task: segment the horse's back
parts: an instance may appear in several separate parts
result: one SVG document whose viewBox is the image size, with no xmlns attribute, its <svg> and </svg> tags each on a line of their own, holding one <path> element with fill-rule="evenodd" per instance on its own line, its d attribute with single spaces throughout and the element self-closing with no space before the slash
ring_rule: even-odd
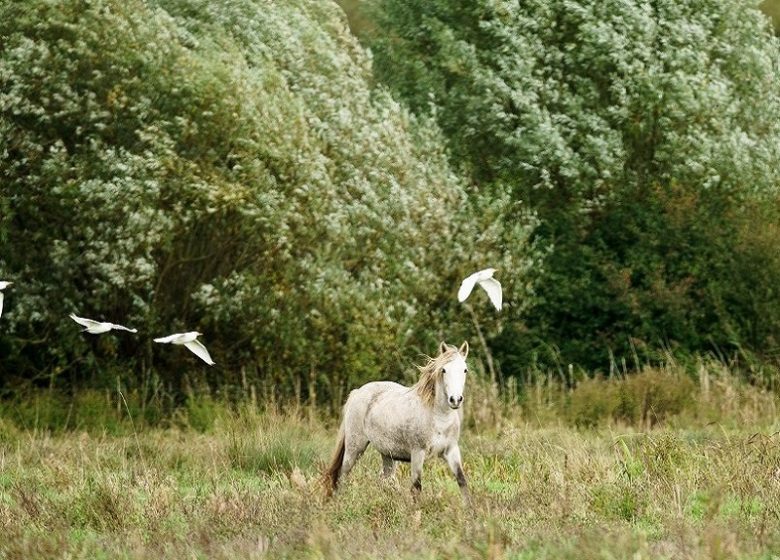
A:
<svg viewBox="0 0 780 560">
<path fill-rule="evenodd" d="M 387 392 L 388 391 L 398 391 L 408 389 L 408 388 L 398 383 L 390 381 L 375 381 L 373 382 L 369 382 L 357 389 L 352 391 L 352 393 L 361 392 L 365 394 L 374 395 Z"/>
<path fill-rule="evenodd" d="M 388 381 L 378 381 L 369 383 L 351 391 L 344 406 L 343 413 L 343 426 L 347 440 L 357 437 L 358 442 L 367 437 L 364 430 L 365 421 L 369 411 L 376 401 L 381 399 L 383 395 L 396 393 L 407 388 L 397 383 Z"/>
<path fill-rule="evenodd" d="M 360 410 L 363 416 L 372 403 L 376 401 L 380 396 L 389 392 L 392 393 L 408 389 L 407 387 L 391 381 L 375 381 L 366 384 L 357 389 L 352 390 L 349 395 L 345 407 L 345 414 L 354 411 Z"/>
</svg>

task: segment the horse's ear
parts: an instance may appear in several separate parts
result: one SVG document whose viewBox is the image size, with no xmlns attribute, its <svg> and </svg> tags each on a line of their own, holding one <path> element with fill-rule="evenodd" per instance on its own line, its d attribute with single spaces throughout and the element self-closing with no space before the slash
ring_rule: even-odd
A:
<svg viewBox="0 0 780 560">
<path fill-rule="evenodd" d="M 469 350 L 469 346 L 467 341 L 464 341 L 460 348 L 459 349 L 459 353 L 462 355 L 464 359 L 467 357 Z"/>
<path fill-rule="evenodd" d="M 443 354 L 448 350 L 448 346 L 445 341 L 443 341 L 440 343 L 439 350 L 439 354 Z"/>
</svg>

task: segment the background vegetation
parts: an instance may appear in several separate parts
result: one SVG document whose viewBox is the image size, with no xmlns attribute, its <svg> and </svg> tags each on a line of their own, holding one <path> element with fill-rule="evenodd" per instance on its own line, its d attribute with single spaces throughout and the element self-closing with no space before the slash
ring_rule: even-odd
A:
<svg viewBox="0 0 780 560">
<path fill-rule="evenodd" d="M 765 15 L 741 0 L 679 2 L 535 2 L 370 0 L 344 3 L 351 24 L 336 4 L 299 0 L 268 5 L 251 0 L 212 3 L 170 0 L 34 2 L 2 2 L 0 61 L 0 272 L 15 283 L 7 298 L 0 334 L 0 382 L 6 389 L 24 386 L 115 387 L 117 379 L 150 395 L 162 390 L 181 396 L 199 383 L 232 391 L 265 384 L 278 394 L 340 399 L 347 387 L 378 376 L 400 377 L 414 355 L 431 350 L 438 339 L 474 338 L 479 325 L 503 377 L 521 379 L 539 370 L 592 372 L 713 353 L 751 374 L 775 363 L 780 332 L 779 127 L 778 42 Z M 452 301 L 458 282 L 468 272 L 488 264 L 499 268 L 508 306 L 498 319 L 476 300 L 476 314 Z M 151 345 L 150 337 L 193 327 L 201 331 L 219 366 L 207 371 L 194 357 Z M 138 326 L 143 336 L 85 337 L 66 317 L 71 312 Z"/>
<path fill-rule="evenodd" d="M 768 558 L 780 555 L 777 382 L 780 341 L 780 45 L 766 16 L 743 0 L 646 1 L 500 0 L 317 0 L 61 0 L 0 1 L 0 279 L 12 281 L 0 321 L 0 558 L 312 557 L 617 558 Z M 462 449 L 474 499 L 465 508 L 442 464 L 428 462 L 421 500 L 409 498 L 407 467 L 388 483 L 377 482 L 378 456 L 370 451 L 334 500 L 325 502 L 318 476 L 328 458 L 338 422 L 335 414 L 349 389 L 377 377 L 413 381 L 412 361 L 442 340 L 464 340 L 472 341 Z M 507 307 L 496 315 L 479 292 L 464 306 L 454 300 L 461 277 L 484 266 L 498 267 Z M 218 365 L 210 368 L 182 349 L 152 345 L 151 338 L 185 329 L 200 330 Z M 71 312 L 135 326 L 139 335 L 84 335 L 66 316 Z"/>
<path fill-rule="evenodd" d="M 460 276 L 487 262 L 511 272 L 504 280 L 508 296 L 523 306 L 523 275 L 533 255 L 526 249 L 530 221 L 501 219 L 515 202 L 473 192 L 448 165 L 440 133 L 428 118 L 414 116 L 372 81 L 370 59 L 349 32 L 344 15 L 335 4 L 297 0 L 269 6 L 248 0 L 225 3 L 140 1 L 2 3 L 0 58 L 0 165 L 3 208 L 0 271 L 16 283 L 8 294 L 0 337 L 2 381 L 62 382 L 64 386 L 116 386 L 116 376 L 151 393 L 161 386 L 181 395 L 189 381 L 229 388 L 259 381 L 285 395 L 317 388 L 340 401 L 343 388 L 408 363 L 409 350 L 429 351 L 440 337 L 464 338 L 471 321 L 452 301 Z M 153 347 L 151 337 L 184 329 L 199 329 L 219 365 L 204 380 L 201 365 L 189 355 Z M 69 312 L 136 326 L 141 336 L 84 337 L 67 317 Z"/>
<path fill-rule="evenodd" d="M 534 231 L 534 242 L 550 250 L 542 268 L 534 269 L 534 304 L 506 329 L 496 344 L 504 365 L 518 370 L 533 360 L 582 364 L 592 368 L 633 352 L 649 357 L 661 346 L 687 352 L 751 350 L 760 351 L 777 348 L 780 294 L 776 289 L 780 266 L 777 231 L 778 201 L 778 44 L 764 15 L 741 0 L 678 2 L 604 2 L 592 3 L 472 0 L 466 2 L 378 0 L 370 3 L 378 23 L 366 35 L 375 52 L 375 74 L 417 113 L 434 116 L 446 137 L 453 164 L 481 192 L 501 193 L 523 201 L 537 213 L 540 224 Z"/>
</svg>

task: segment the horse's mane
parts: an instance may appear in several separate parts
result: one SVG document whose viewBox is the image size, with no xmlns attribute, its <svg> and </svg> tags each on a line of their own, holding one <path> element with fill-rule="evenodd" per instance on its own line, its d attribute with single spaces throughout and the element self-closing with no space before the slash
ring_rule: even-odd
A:
<svg viewBox="0 0 780 560">
<path fill-rule="evenodd" d="M 441 375 L 442 367 L 452 359 L 454 355 L 459 352 L 457 348 L 449 345 L 447 351 L 434 358 L 426 355 L 427 363 L 422 366 L 417 366 L 421 374 L 417 383 L 412 387 L 418 394 L 425 405 L 429 407 L 434 406 L 436 383 Z"/>
</svg>

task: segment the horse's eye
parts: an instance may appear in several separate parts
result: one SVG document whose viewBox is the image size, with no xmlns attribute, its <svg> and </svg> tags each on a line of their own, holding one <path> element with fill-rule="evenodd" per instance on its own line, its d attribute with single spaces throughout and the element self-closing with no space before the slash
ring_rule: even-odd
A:
<svg viewBox="0 0 780 560">
<path fill-rule="evenodd" d="M 467 367 L 464 371 L 464 373 L 466 373 L 467 375 L 468 371 L 468 370 Z"/>
</svg>

